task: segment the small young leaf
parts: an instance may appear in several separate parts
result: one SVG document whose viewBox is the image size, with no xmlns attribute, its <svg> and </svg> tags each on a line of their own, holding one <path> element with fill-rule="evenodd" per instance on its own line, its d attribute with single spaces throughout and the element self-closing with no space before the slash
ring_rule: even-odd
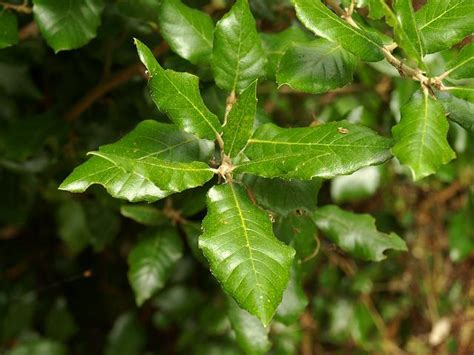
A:
<svg viewBox="0 0 474 355">
<path fill-rule="evenodd" d="M 344 49 L 339 44 L 322 39 L 318 39 L 309 43 L 299 44 L 290 47 L 281 59 L 279 68 L 276 76 L 279 86 L 287 85 L 296 90 L 311 93 L 320 93 L 344 86 L 352 81 L 353 73 L 356 63 L 356 58 Z"/>
<path fill-rule="evenodd" d="M 245 310 L 239 307 L 233 299 L 229 298 L 228 301 L 228 315 L 232 328 L 235 333 L 237 342 L 241 348 L 245 351 L 246 354 L 258 355 L 267 353 L 271 346 L 268 336 L 269 328 L 265 328 L 257 317 L 250 314 Z"/>
<path fill-rule="evenodd" d="M 179 0 L 164 0 L 159 11 L 159 18 L 160 32 L 173 51 L 191 62 L 196 64 L 208 61 L 212 52 L 214 24 L 211 18 L 203 12 L 189 7 L 185 5 Z"/>
<path fill-rule="evenodd" d="M 448 63 L 447 68 L 449 72 L 449 76 L 454 79 L 470 78 L 474 77 L 474 42 L 471 42 L 462 49 L 457 57 Z"/>
<path fill-rule="evenodd" d="M 248 5 L 248 0 L 237 0 L 230 11 L 217 23 L 215 33 L 212 65 L 216 82 L 219 87 L 226 90 L 240 92 L 246 88 L 254 81 L 265 74 L 265 69 L 266 59 L 260 38 L 256 29 L 256 24 Z"/>
<path fill-rule="evenodd" d="M 87 217 L 83 205 L 76 201 L 71 199 L 61 204 L 56 212 L 56 220 L 58 227 L 58 234 L 69 250 L 74 254 L 81 252 L 90 242 L 92 238 L 87 222 Z"/>
<path fill-rule="evenodd" d="M 96 36 L 96 32 L 101 22 L 101 15 L 104 5 L 104 0 L 84 0 L 80 1 L 74 0 L 33 0 L 33 11 L 35 20 L 43 36 L 46 40 L 49 46 L 53 48 L 56 53 L 63 50 L 76 49 L 86 44 Z"/>
<path fill-rule="evenodd" d="M 422 63 L 422 58 L 425 52 L 423 40 L 416 24 L 412 2 L 411 0 L 396 0 L 393 5 L 396 15 L 397 22 L 394 27 L 395 37 L 397 42 L 405 51 L 408 55 L 417 60 L 418 64 Z"/>
<path fill-rule="evenodd" d="M 175 264 L 182 257 L 182 242 L 175 228 L 163 228 L 158 231 L 153 231 L 152 235 L 142 240 L 133 248 L 128 257 L 129 270 L 128 275 L 129 281 L 134 291 L 137 305 L 141 305 L 164 286 Z"/>
<path fill-rule="evenodd" d="M 287 180 L 276 178 L 269 179 L 251 175 L 244 175 L 243 181 L 249 192 L 255 199 L 257 203 L 267 210 L 285 216 L 298 209 L 304 209 L 308 211 L 312 211 L 316 209 L 317 205 L 317 196 L 322 183 L 321 179 L 316 178 L 308 181 L 292 180 Z"/>
<path fill-rule="evenodd" d="M 386 258 L 385 251 L 389 249 L 402 251 L 406 251 L 407 247 L 405 243 L 400 237 L 393 233 L 387 234 L 377 231 L 374 218 L 367 214 L 357 214 L 343 210 L 336 206 L 332 205 L 327 205 L 316 210 L 313 216 L 318 227 L 324 234 L 328 238 L 346 252 L 360 259 L 372 261 L 380 261 Z"/>
<path fill-rule="evenodd" d="M 456 97 L 445 92 L 439 92 L 436 96 L 443 106 L 446 112 L 447 117 L 451 120 L 457 123 L 465 129 L 474 134 L 474 102 L 472 102 Z"/>
<path fill-rule="evenodd" d="M 250 140 L 244 152 L 250 160 L 235 166 L 234 172 L 249 173 L 265 177 L 280 177 L 288 179 L 296 179 L 309 180 L 315 177 L 331 178 L 338 175 L 351 173 L 363 167 L 383 163 L 391 157 L 389 150 L 392 146 L 392 140 L 380 136 L 368 128 L 348 123 L 344 121 L 339 121 L 313 127 L 297 128 L 280 128 L 272 124 L 265 124 L 258 129 Z"/>
<path fill-rule="evenodd" d="M 18 42 L 18 28 L 17 19 L 15 15 L 11 12 L 0 8 L 0 49 L 8 47 L 13 45 Z"/>
<path fill-rule="evenodd" d="M 382 44 L 381 40 L 376 36 L 363 30 L 354 27 L 347 23 L 332 12 L 319 0 L 292 0 L 295 6 L 297 15 L 301 22 L 309 29 L 317 35 L 340 44 L 345 49 L 362 59 L 366 61 L 380 61 L 384 57 L 381 50 Z"/>
<path fill-rule="evenodd" d="M 213 187 L 208 194 L 208 213 L 202 223 L 204 232 L 200 237 L 199 245 L 210 264 L 213 275 L 218 279 L 225 291 L 235 299 L 240 306 L 260 319 L 265 327 L 269 324 L 282 298 L 283 293 L 287 285 L 292 261 L 295 253 L 293 249 L 278 241 L 273 234 L 271 222 L 267 214 L 251 203 L 243 188 L 232 183 Z"/>
<path fill-rule="evenodd" d="M 73 192 L 84 192 L 90 185 L 97 184 L 104 186 L 113 197 L 125 199 L 133 202 L 140 201 L 154 201 L 176 192 L 202 185 L 212 178 L 213 174 L 207 164 L 195 160 L 201 160 L 209 156 L 213 146 L 212 142 L 199 140 L 192 135 L 179 131 L 175 126 L 151 121 L 143 121 L 131 132 L 116 143 L 100 147 L 98 152 L 91 152 L 93 157 L 75 169 L 58 188 Z"/>
<path fill-rule="evenodd" d="M 228 115 L 226 124 L 223 128 L 224 151 L 228 156 L 232 158 L 238 155 L 245 146 L 252 135 L 256 113 L 257 103 L 256 91 L 257 81 L 253 81 L 239 96 L 237 100 L 233 105 L 231 110 Z"/>
<path fill-rule="evenodd" d="M 415 13 L 416 22 L 424 40 L 427 52 L 428 54 L 446 49 L 459 42 L 465 37 L 469 35 L 473 32 L 474 24 L 474 2 L 471 0 L 429 0 L 421 9 Z"/>
<path fill-rule="evenodd" d="M 281 59 L 289 47 L 296 44 L 310 42 L 312 38 L 298 26 L 293 25 L 285 30 L 277 33 L 261 33 L 260 35 L 268 61 L 266 67 L 266 74 L 270 79 L 276 75 Z"/>
<path fill-rule="evenodd" d="M 168 115 L 171 120 L 180 128 L 185 131 L 196 135 L 201 138 L 214 140 L 222 129 L 218 118 L 205 105 L 199 91 L 199 78 L 189 73 L 164 70 L 159 64 L 150 49 L 138 40 L 134 40 L 141 60 L 148 70 L 150 78 L 149 85 L 151 95 L 153 100 L 159 109 Z"/>
<path fill-rule="evenodd" d="M 117 318 L 107 338 L 107 344 L 104 350 L 104 355 L 138 355 L 143 354 L 146 343 L 146 332 L 135 314 L 131 313 L 124 313 Z"/>
<path fill-rule="evenodd" d="M 130 204 L 121 206 L 120 211 L 122 215 L 131 219 L 141 224 L 149 226 L 158 226 L 166 224 L 168 222 L 168 218 L 164 214 L 162 211 L 154 207 L 146 205 L 140 205 Z"/>
<path fill-rule="evenodd" d="M 447 134 L 449 127 L 442 104 L 428 95 L 421 92 L 416 92 L 411 99 L 401 110 L 401 122 L 392 128 L 393 135 L 396 140 L 396 144 L 392 149 L 393 154 L 404 164 L 410 168 L 414 180 L 418 180 L 436 172 L 440 166 L 447 163 L 456 157 L 447 140 Z"/>
</svg>

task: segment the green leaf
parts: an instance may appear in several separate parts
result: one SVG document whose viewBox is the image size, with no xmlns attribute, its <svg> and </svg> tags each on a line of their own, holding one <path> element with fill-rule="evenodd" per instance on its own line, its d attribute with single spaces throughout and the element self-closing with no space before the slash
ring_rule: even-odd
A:
<svg viewBox="0 0 474 355">
<path fill-rule="evenodd" d="M 425 52 L 423 40 L 417 27 L 413 8 L 411 0 L 396 0 L 393 6 L 396 13 L 396 24 L 394 28 L 395 37 L 396 41 L 400 46 L 408 55 L 417 60 L 417 62 L 422 64 L 422 58 Z"/>
<path fill-rule="evenodd" d="M 238 344 L 244 350 L 246 354 L 258 355 L 259 354 L 266 354 L 269 350 L 271 346 L 268 336 L 269 328 L 265 328 L 259 320 L 258 318 L 250 314 L 245 310 L 240 308 L 235 301 L 229 298 L 228 303 L 228 316 Z"/>
<path fill-rule="evenodd" d="M 8 47 L 13 45 L 17 43 L 19 38 L 18 37 L 18 25 L 16 16 L 12 12 L 4 10 L 5 9 L 0 9 L 0 49 Z"/>
<path fill-rule="evenodd" d="M 221 131 L 221 126 L 217 116 L 212 113 L 205 105 L 201 97 L 199 90 L 199 81 L 198 77 L 188 73 L 165 70 L 160 66 L 150 49 L 138 40 L 135 40 L 140 59 L 147 68 L 150 76 L 149 87 L 152 99 L 160 110 L 167 114 L 172 121 L 181 129 L 187 132 L 192 133 L 201 138 L 214 140 Z"/>
<path fill-rule="evenodd" d="M 67 350 L 64 345 L 58 342 L 52 340 L 46 339 L 35 339 L 33 340 L 29 340 L 21 343 L 10 351 L 9 350 L 8 355 L 67 355 Z"/>
<path fill-rule="evenodd" d="M 359 170 L 350 175 L 338 176 L 331 180 L 331 197 L 333 201 L 338 203 L 352 201 L 358 201 L 373 196 L 376 192 L 380 183 L 380 168 L 371 166 Z"/>
<path fill-rule="evenodd" d="M 100 147 L 98 152 L 91 152 L 92 158 L 75 169 L 58 188 L 73 192 L 83 192 L 90 186 L 94 184 L 102 185 L 113 197 L 136 201 L 144 200 L 149 202 L 157 200 L 175 192 L 202 185 L 213 177 L 213 173 L 207 164 L 192 160 L 199 160 L 208 157 L 213 146 L 212 142 L 199 140 L 195 137 L 178 130 L 175 126 L 148 120 L 141 123 L 131 132 L 116 143 Z"/>
<path fill-rule="evenodd" d="M 71 313 L 69 312 L 65 298 L 58 298 L 53 307 L 49 312 L 45 320 L 45 332 L 48 337 L 61 342 L 67 342 L 78 330 L 77 325 Z"/>
<path fill-rule="evenodd" d="M 462 126 L 465 129 L 474 134 L 474 102 L 470 102 L 459 98 L 449 94 L 445 92 L 440 92 L 436 94 L 438 99 L 442 104 L 446 112 L 448 118 Z"/>
<path fill-rule="evenodd" d="M 272 231 L 272 225 L 267 214 L 251 203 L 243 188 L 234 184 L 226 184 L 213 187 L 208 194 L 208 213 L 202 223 L 204 232 L 200 237 L 199 245 L 210 264 L 212 272 L 222 285 L 225 291 L 235 299 L 240 306 L 260 319 L 265 327 L 269 324 L 282 298 L 283 293 L 288 283 L 290 267 L 295 253 L 294 250 L 276 239 Z"/>
<path fill-rule="evenodd" d="M 243 181 L 249 192 L 260 206 L 271 212 L 285 216 L 298 209 L 305 209 L 309 211 L 315 210 L 317 206 L 317 201 L 318 193 L 322 183 L 321 179 L 316 178 L 308 181 L 291 180 L 287 180 L 276 178 L 271 179 L 250 175 L 244 175 Z"/>
<path fill-rule="evenodd" d="M 446 68 L 449 72 L 449 76 L 454 79 L 470 78 L 474 77 L 474 42 L 471 42 L 462 49 L 457 57 L 448 63 L 447 68 Z"/>
<path fill-rule="evenodd" d="M 455 158 L 455 154 L 449 145 L 447 138 L 447 134 L 449 127 L 442 104 L 419 91 L 414 94 L 408 103 L 401 108 L 401 122 L 392 128 L 393 135 L 396 140 L 396 144 L 392 149 L 393 154 L 399 159 L 401 163 L 406 165 L 410 168 L 414 180 L 418 180 L 436 172 L 440 166 L 447 163 Z"/>
<path fill-rule="evenodd" d="M 303 43 L 311 41 L 311 37 L 298 26 L 292 24 L 292 26 L 283 31 L 276 33 L 260 33 L 264 50 L 265 50 L 267 59 L 268 59 L 266 67 L 266 75 L 271 78 L 276 75 L 281 59 L 289 47 L 290 48 L 293 44 Z"/>
<path fill-rule="evenodd" d="M 448 235 L 449 239 L 450 259 L 456 262 L 461 262 L 474 252 L 474 224 L 472 218 L 473 209 L 468 207 L 454 214 L 450 220 L 449 224 Z"/>
<path fill-rule="evenodd" d="M 69 50 L 78 48 L 83 46 L 95 37 L 97 29 L 101 22 L 101 15 L 104 5 L 103 0 L 84 0 L 80 1 L 74 0 L 33 0 L 33 11 L 36 22 L 43 36 L 46 40 L 49 46 L 53 48 L 56 53 L 63 50 Z"/>
<path fill-rule="evenodd" d="M 120 209 L 121 214 L 126 217 L 131 219 L 141 224 L 148 226 L 158 226 L 166 224 L 168 221 L 168 219 L 162 211 L 154 207 L 147 205 L 140 205 L 131 204 L 127 205 L 122 205 Z"/>
<path fill-rule="evenodd" d="M 383 163 L 391 157 L 389 150 L 392 145 L 392 140 L 380 136 L 368 128 L 348 123 L 344 120 L 325 124 L 314 127 L 296 128 L 281 128 L 271 124 L 262 125 L 250 140 L 244 152 L 250 160 L 237 165 L 234 172 L 249 173 L 265 177 L 280 177 L 288 179 L 298 179 L 309 180 L 315 177 L 331 178 L 338 175 L 351 173 L 363 167 Z"/>
<path fill-rule="evenodd" d="M 343 210 L 336 206 L 332 205 L 327 205 L 314 212 L 313 216 L 318 227 L 324 234 L 328 238 L 346 252 L 353 256 L 364 260 L 375 261 L 380 261 L 386 258 L 385 251 L 391 249 L 393 250 L 406 251 L 407 247 L 404 241 L 394 233 L 387 234 L 377 231 L 374 218 L 367 214 L 357 214 Z"/>
<path fill-rule="evenodd" d="M 157 21 L 160 7 L 161 0 L 118 0 L 116 3 L 119 10 L 122 14 L 128 17 L 132 17 L 142 19 L 148 21 Z"/>
<path fill-rule="evenodd" d="M 421 9 L 415 13 L 416 22 L 424 40 L 427 52 L 428 54 L 446 49 L 459 42 L 465 37 L 469 35 L 473 32 L 474 24 L 474 18 L 472 15 L 474 12 L 474 2 L 471 0 L 429 0 Z"/>
<path fill-rule="evenodd" d="M 163 0 L 159 14 L 160 33 L 170 46 L 172 50 L 182 57 L 195 64 L 208 61 L 212 52 L 214 24 L 210 16 L 201 11 L 189 7 L 185 5 L 179 0 Z"/>
<path fill-rule="evenodd" d="M 237 100 L 233 105 L 232 108 L 227 117 L 227 121 L 223 128 L 224 152 L 231 158 L 236 157 L 246 145 L 253 132 L 254 123 L 256 115 L 257 101 L 256 93 L 257 81 L 253 81 L 239 96 Z"/>
<path fill-rule="evenodd" d="M 449 93 L 457 97 L 467 101 L 471 103 L 474 103 L 474 87 L 470 87 L 465 86 L 461 87 L 450 87 L 449 89 Z"/>
<path fill-rule="evenodd" d="M 137 305 L 141 305 L 163 287 L 176 263 L 181 257 L 183 248 L 181 240 L 175 228 L 162 228 L 159 230 L 150 232 L 148 236 L 136 244 L 128 256 L 128 262 L 129 266 L 128 277 L 130 283 L 134 291 Z"/>
<path fill-rule="evenodd" d="M 343 48 L 360 58 L 369 62 L 382 60 L 384 57 L 381 49 L 382 43 L 380 39 L 376 36 L 363 30 L 353 27 L 332 12 L 319 0 L 292 0 L 296 9 L 297 16 L 304 25 L 318 36 L 325 38 L 331 41 L 339 43 Z"/>
<path fill-rule="evenodd" d="M 299 269 L 297 265 L 292 266 L 290 280 L 284 293 L 282 301 L 277 310 L 275 318 L 287 325 L 291 325 L 297 321 L 308 305 L 308 300 L 302 286 L 302 280 Z"/>
<path fill-rule="evenodd" d="M 344 49 L 339 44 L 322 39 L 318 39 L 309 43 L 299 44 L 290 47 L 281 59 L 279 68 L 276 76 L 279 86 L 287 85 L 296 90 L 311 93 L 320 93 L 344 86 L 353 80 L 353 73 L 356 63 L 356 58 Z"/>
<path fill-rule="evenodd" d="M 136 315 L 132 313 L 125 313 L 117 318 L 109 334 L 108 333 L 107 345 L 104 352 L 105 355 L 139 355 L 143 354 L 146 343 L 146 334 L 145 330 L 138 320 Z"/>
<path fill-rule="evenodd" d="M 80 252 L 89 244 L 91 237 L 87 222 L 87 217 L 83 207 L 79 202 L 73 200 L 69 200 L 59 206 L 56 212 L 56 219 L 58 227 L 58 233 L 60 237 L 72 253 L 76 254 Z"/>
<path fill-rule="evenodd" d="M 248 0 L 237 0 L 230 11 L 218 22 L 216 26 L 212 59 L 212 66 L 216 83 L 221 88 L 230 91 L 240 92 L 246 88 L 254 81 L 265 74 L 266 57 L 262 45 L 261 40 L 256 29 L 256 24 L 248 5 Z"/>
</svg>

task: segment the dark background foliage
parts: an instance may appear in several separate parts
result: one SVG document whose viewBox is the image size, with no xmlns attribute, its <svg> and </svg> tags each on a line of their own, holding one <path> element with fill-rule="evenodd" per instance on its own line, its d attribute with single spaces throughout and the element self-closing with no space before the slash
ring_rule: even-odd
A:
<svg viewBox="0 0 474 355">
<path fill-rule="evenodd" d="M 135 36 L 153 48 L 162 66 L 193 73 L 201 77 L 201 92 L 212 111 L 222 113 L 226 95 L 214 85 L 209 67 L 191 65 L 169 50 L 161 36 L 153 14 L 154 1 L 107 1 L 96 38 L 80 49 L 54 53 L 39 33 L 31 15 L 19 13 L 20 43 L 0 51 L 0 352 L 41 340 L 58 353 L 85 354 L 166 354 L 177 353 L 216 354 L 239 353 L 225 312 L 225 299 L 213 276 L 192 253 L 198 233 L 179 230 L 187 249 L 164 290 L 138 309 L 127 279 L 127 256 L 144 227 L 120 214 L 121 201 L 113 200 L 99 187 L 77 196 L 56 189 L 73 168 L 85 160 L 86 152 L 118 139 L 144 119 L 167 120 L 157 111 L 146 91 L 146 76 L 131 39 Z M 381 231 L 396 231 L 408 242 L 408 253 L 392 253 L 388 259 L 377 264 L 356 261 L 325 241 L 315 254 L 316 242 L 306 247 L 304 290 L 310 305 L 294 325 L 275 324 L 270 331 L 274 354 L 403 352 L 418 354 L 472 353 L 474 328 L 473 235 L 473 138 L 452 124 L 449 137 L 458 157 L 435 175 L 416 183 L 394 162 L 362 172 L 360 180 L 338 178 L 322 185 L 318 204 L 337 202 L 352 211 L 373 213 Z M 416 89 L 412 82 L 386 75 L 369 64 L 359 64 L 353 84 L 326 94 L 308 95 L 277 87 L 270 79 L 259 84 L 259 119 L 272 120 L 285 128 L 348 118 L 388 135 L 401 103 Z M 296 20 L 288 1 L 256 0 L 250 3 L 260 31 L 271 33 L 283 30 Z M 171 198 L 173 209 L 194 208 L 189 219 L 199 224 L 204 212 L 203 189 Z M 209 13 L 216 21 L 229 8 L 225 1 L 185 1 Z M 318 233 L 305 223 L 305 215 L 290 215 L 290 229 L 296 235 Z M 443 52 L 432 59 L 433 67 L 452 54 Z M 275 229 L 285 228 L 276 220 Z M 163 209 L 165 201 L 154 204 Z"/>
</svg>

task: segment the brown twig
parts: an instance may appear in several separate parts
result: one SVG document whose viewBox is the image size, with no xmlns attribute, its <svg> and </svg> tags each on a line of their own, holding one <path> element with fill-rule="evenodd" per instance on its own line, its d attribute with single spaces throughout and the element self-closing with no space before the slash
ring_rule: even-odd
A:
<svg viewBox="0 0 474 355">
<path fill-rule="evenodd" d="M 24 0 L 24 1 L 21 5 L 8 3 L 9 2 L 0 1 L 0 5 L 4 7 L 5 10 L 9 10 L 10 9 L 20 13 L 26 14 L 30 14 L 32 13 L 32 9 L 29 5 L 28 7 L 28 0 Z"/>
<path fill-rule="evenodd" d="M 109 92 L 121 85 L 127 82 L 136 75 L 145 74 L 145 69 L 142 63 L 135 63 L 125 68 L 114 74 L 106 81 L 101 82 L 94 87 L 81 99 L 75 104 L 72 107 L 65 115 L 66 120 L 72 122 L 79 118 L 90 106 Z M 163 41 L 159 46 L 153 49 L 153 53 L 155 56 L 159 56 L 168 50 L 168 45 Z"/>
<path fill-rule="evenodd" d="M 21 41 L 38 36 L 39 32 L 39 29 L 36 23 L 37 22 L 32 21 L 20 29 L 18 34 L 19 38 Z"/>
</svg>

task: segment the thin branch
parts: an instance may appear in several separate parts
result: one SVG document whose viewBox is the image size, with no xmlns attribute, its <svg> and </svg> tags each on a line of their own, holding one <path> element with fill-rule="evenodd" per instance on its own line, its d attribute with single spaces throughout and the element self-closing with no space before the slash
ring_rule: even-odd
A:
<svg viewBox="0 0 474 355">
<path fill-rule="evenodd" d="M 142 63 L 139 62 L 131 65 L 121 70 L 110 77 L 107 81 L 101 82 L 94 87 L 81 99 L 75 104 L 72 107 L 65 115 L 66 120 L 71 122 L 77 119 L 91 106 L 98 100 L 111 91 L 123 84 L 127 82 L 136 75 L 145 74 L 145 68 Z M 168 50 L 168 45 L 163 41 L 159 46 L 153 49 L 153 53 L 155 56 L 159 56 Z"/>
<path fill-rule="evenodd" d="M 24 0 L 23 4 L 20 4 L 22 5 L 7 3 L 9 2 L 0 1 L 0 5 L 4 7 L 5 10 L 9 10 L 10 9 L 20 13 L 26 14 L 30 14 L 32 13 L 32 9 L 29 5 L 28 7 L 28 0 Z"/>
<path fill-rule="evenodd" d="M 32 21 L 21 28 L 18 33 L 19 38 L 21 41 L 38 36 L 39 32 L 39 29 L 35 21 Z"/>
</svg>

